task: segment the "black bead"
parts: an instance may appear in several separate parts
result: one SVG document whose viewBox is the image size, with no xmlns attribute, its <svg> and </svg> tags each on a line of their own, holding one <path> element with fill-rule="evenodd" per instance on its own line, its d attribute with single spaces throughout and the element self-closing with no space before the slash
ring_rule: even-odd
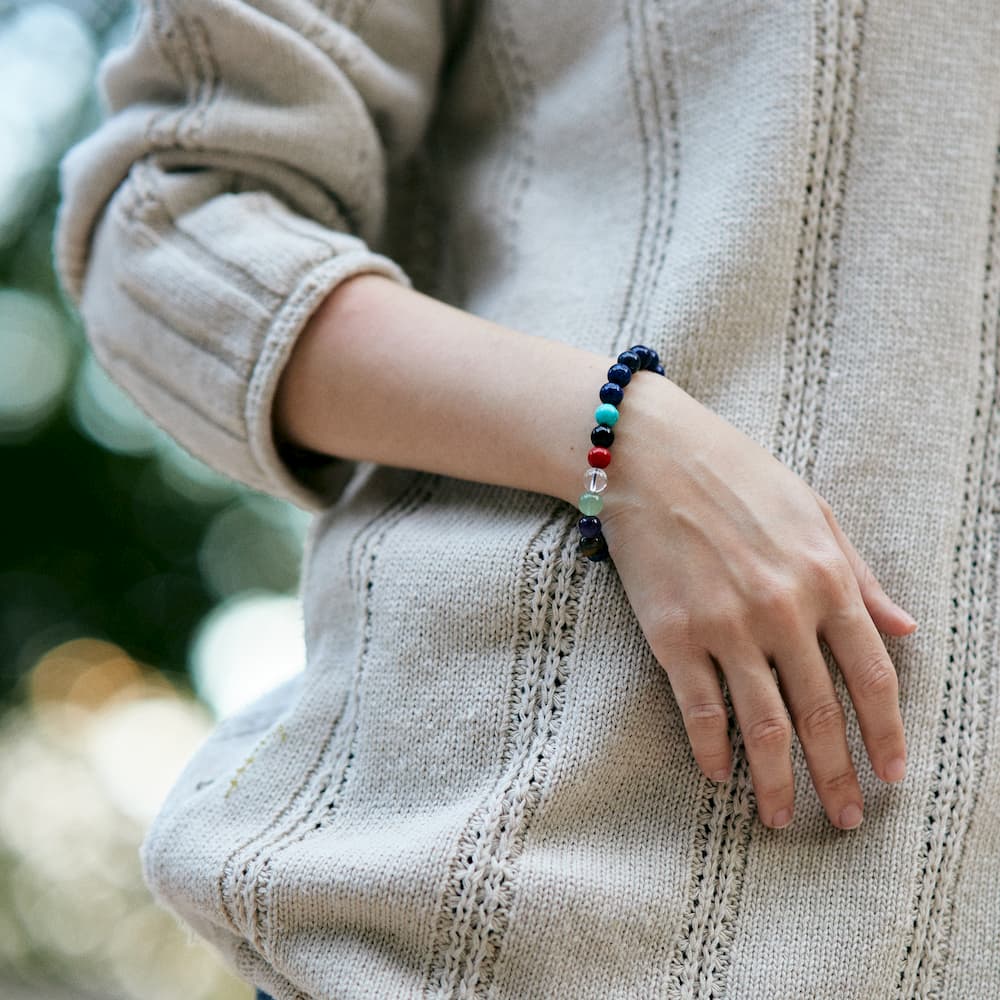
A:
<svg viewBox="0 0 1000 1000">
<path fill-rule="evenodd" d="M 650 348 L 643 345 L 636 345 L 629 349 L 638 356 L 640 360 L 641 369 L 649 369 L 652 365 L 652 357 L 653 353 Z"/>
<path fill-rule="evenodd" d="M 608 381 L 623 387 L 628 385 L 631 379 L 632 371 L 629 367 L 624 364 L 616 363 L 609 368 L 607 375 Z"/>
<path fill-rule="evenodd" d="M 602 549 L 606 551 L 606 544 L 603 535 L 598 535 L 595 537 L 582 538 L 579 547 L 581 553 L 589 558 L 591 558 L 600 553 Z"/>
<path fill-rule="evenodd" d="M 661 375 L 665 375 L 665 371 L 662 365 L 656 364 L 649 369 L 656 374 Z"/>
<path fill-rule="evenodd" d="M 614 440 L 614 433 L 611 427 L 599 424 L 594 427 L 590 435 L 592 444 L 601 447 L 610 447 Z"/>
<path fill-rule="evenodd" d="M 624 394 L 623 387 L 612 382 L 606 382 L 601 388 L 599 394 L 601 402 L 611 404 L 616 406 L 622 401 Z"/>
<path fill-rule="evenodd" d="M 599 517 L 586 515 L 581 517 L 578 522 L 578 528 L 580 533 L 583 538 L 596 538 L 601 532 L 601 523 Z"/>
<path fill-rule="evenodd" d="M 632 374 L 642 368 L 640 356 L 631 349 L 620 352 L 617 358 L 617 363 L 627 366 Z"/>
<path fill-rule="evenodd" d="M 607 560 L 609 557 L 609 550 L 605 547 L 596 553 L 588 557 L 591 562 L 599 562 Z"/>
</svg>

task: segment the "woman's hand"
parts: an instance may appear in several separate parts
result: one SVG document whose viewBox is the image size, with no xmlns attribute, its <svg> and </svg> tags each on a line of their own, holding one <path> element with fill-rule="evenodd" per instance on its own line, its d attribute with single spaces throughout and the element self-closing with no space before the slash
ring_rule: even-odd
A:
<svg viewBox="0 0 1000 1000">
<path fill-rule="evenodd" d="M 905 750 L 894 671 L 876 627 L 901 636 L 914 626 L 884 594 L 837 525 L 828 506 L 798 476 L 745 435 L 664 377 L 639 372 L 626 392 L 602 523 L 609 550 L 648 641 L 670 677 L 698 763 L 710 778 L 727 772 L 731 761 L 726 710 L 713 658 L 724 673 L 746 746 L 761 816 L 767 825 L 782 826 L 794 806 L 787 703 L 822 801 L 835 825 L 849 827 L 860 821 L 861 795 L 845 739 L 844 717 L 817 641 L 821 634 L 835 655 L 850 692 L 876 772 L 888 781 L 901 779 Z M 380 275 L 361 274 L 339 284 L 308 321 L 283 372 L 274 407 L 276 438 L 325 454 L 412 468 L 549 494 L 576 506 L 596 393 L 610 364 L 608 356 L 510 329 L 447 305 Z M 498 433 L 514 415 L 527 413 L 544 434 Z M 774 661 L 782 690 L 772 677 L 768 660 Z"/>
<path fill-rule="evenodd" d="M 609 552 L 651 649 L 668 674 L 698 765 L 709 779 L 726 780 L 733 758 L 718 668 L 724 676 L 746 749 L 761 820 L 776 829 L 792 821 L 794 794 L 790 749 L 793 726 L 803 747 L 814 784 L 832 824 L 845 829 L 857 826 L 862 820 L 862 796 L 846 740 L 845 717 L 819 645 L 820 636 L 827 643 L 846 682 L 873 769 L 885 781 L 899 781 L 904 775 L 906 754 L 896 674 L 877 629 L 902 636 L 917 624 L 886 596 L 837 523 L 827 502 L 785 465 L 728 422 L 661 377 L 639 374 L 626 391 L 602 522 Z"/>
</svg>

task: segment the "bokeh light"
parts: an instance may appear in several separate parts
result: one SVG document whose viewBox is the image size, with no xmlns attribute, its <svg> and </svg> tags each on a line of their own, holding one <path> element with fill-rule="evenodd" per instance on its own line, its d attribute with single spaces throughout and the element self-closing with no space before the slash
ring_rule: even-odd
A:
<svg viewBox="0 0 1000 1000">
<path fill-rule="evenodd" d="M 25 215 L 44 190 L 48 167 L 74 137 L 88 97 L 98 53 L 93 35 L 79 16 L 65 6 L 49 3 L 37 3 L 17 8 L 4 20 L 0 34 L 0 64 L 3 74 L 3 85 L 0 89 L 0 135 L 4 139 L 0 159 L 0 245 L 10 242 L 18 232 Z"/>
<path fill-rule="evenodd" d="M 141 456 L 154 453 L 161 432 L 110 377 L 92 354 L 88 354 L 79 369 L 72 393 L 72 415 L 80 431 L 106 450 L 120 454 Z"/>
<path fill-rule="evenodd" d="M 52 415 L 60 404 L 71 375 L 75 352 L 64 314 L 41 295 L 14 289 L 0 287 L 0 440 L 12 441 L 21 439 Z"/>
<path fill-rule="evenodd" d="M 209 732 L 213 721 L 207 710 L 111 642 L 83 637 L 59 645 L 42 656 L 27 677 L 27 699 L 0 719 L 0 756 L 4 770 L 0 801 L 0 995 L 147 998 L 197 997 L 206 1000 L 246 1000 L 250 990 L 223 968 L 211 948 L 194 940 L 170 914 L 153 904 L 141 879 L 137 848 L 148 824 L 187 759 Z"/>
<path fill-rule="evenodd" d="M 303 540 L 307 523 L 306 516 L 296 508 L 264 496 L 243 496 L 214 516 L 202 541 L 198 555 L 199 567 L 204 578 L 218 598 L 226 598 L 245 590 L 254 589 L 284 591 L 293 589 L 297 583 Z"/>
<path fill-rule="evenodd" d="M 196 688 L 200 696 L 220 718 L 228 717 L 283 681 L 299 673 L 305 664 L 305 649 L 300 600 L 290 595 L 251 592 L 235 596 L 219 606 L 205 619 L 195 636 L 191 652 L 191 666 Z"/>
<path fill-rule="evenodd" d="M 137 6 L 124 0 L 0 0 L 0 450 L 5 476 L 4 538 L 0 548 L 0 999 L 5 1000 L 250 1000 L 253 991 L 223 966 L 218 955 L 154 902 L 142 880 L 137 849 L 151 820 L 185 763 L 216 722 L 303 669 L 305 655 L 297 587 L 308 514 L 248 489 L 205 465 L 148 418 L 93 357 L 80 318 L 60 290 L 52 266 L 52 234 L 58 200 L 57 163 L 68 146 L 99 125 L 104 115 L 93 80 L 99 57 L 131 37 Z"/>
</svg>

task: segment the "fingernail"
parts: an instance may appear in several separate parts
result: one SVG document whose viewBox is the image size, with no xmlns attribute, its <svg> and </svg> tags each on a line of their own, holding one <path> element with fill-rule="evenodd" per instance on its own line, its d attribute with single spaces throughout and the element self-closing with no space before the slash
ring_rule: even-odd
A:
<svg viewBox="0 0 1000 1000">
<path fill-rule="evenodd" d="M 843 809 L 839 816 L 839 822 L 842 827 L 846 829 L 851 829 L 857 827 L 862 822 L 862 810 L 855 804 L 850 804 Z"/>
<path fill-rule="evenodd" d="M 725 769 L 720 769 L 713 773 L 711 777 L 713 781 L 721 782 L 729 780 L 731 773 L 731 768 L 727 768 Z"/>
<path fill-rule="evenodd" d="M 907 612 L 903 611 L 903 617 L 905 621 L 911 628 L 915 628 L 918 624 L 916 620 Z"/>
<path fill-rule="evenodd" d="M 787 826 L 791 822 L 792 814 L 790 810 L 786 809 L 782 809 L 772 817 L 772 826 L 779 829 Z"/>
<path fill-rule="evenodd" d="M 905 776 L 906 766 L 904 758 L 895 758 L 886 765 L 885 770 L 886 780 L 890 782 L 900 782 Z"/>
</svg>

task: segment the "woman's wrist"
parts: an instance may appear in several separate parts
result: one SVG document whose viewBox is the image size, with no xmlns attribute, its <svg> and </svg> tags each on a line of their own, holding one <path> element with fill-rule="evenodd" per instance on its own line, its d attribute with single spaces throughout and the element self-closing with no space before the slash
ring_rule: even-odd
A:
<svg viewBox="0 0 1000 1000">
<path fill-rule="evenodd" d="M 361 274 L 341 283 L 314 314 L 301 334 L 280 381 L 274 409 L 275 432 L 278 439 L 325 454 L 432 472 L 552 495 L 576 507 L 584 482 L 597 393 L 614 358 L 511 329 L 433 299 L 381 275 Z M 639 400 L 647 394 L 637 378 L 621 416 L 628 440 L 642 434 Z M 613 504 L 615 476 L 627 473 L 630 459 L 616 444 L 616 466 L 608 496 Z"/>
<path fill-rule="evenodd" d="M 669 371 L 662 376 L 640 371 L 633 378 L 625 392 L 620 408 L 620 417 L 614 426 L 613 460 L 607 469 L 608 485 L 602 497 L 604 502 L 600 516 L 604 535 L 612 548 L 618 532 L 617 527 L 629 513 L 638 511 L 652 494 L 665 500 L 669 494 L 669 483 L 652 483 L 648 482 L 651 453 L 657 453 L 657 467 L 662 468 L 664 455 L 681 446 L 690 415 L 686 408 L 693 401 L 684 390 L 669 378 Z"/>
</svg>

